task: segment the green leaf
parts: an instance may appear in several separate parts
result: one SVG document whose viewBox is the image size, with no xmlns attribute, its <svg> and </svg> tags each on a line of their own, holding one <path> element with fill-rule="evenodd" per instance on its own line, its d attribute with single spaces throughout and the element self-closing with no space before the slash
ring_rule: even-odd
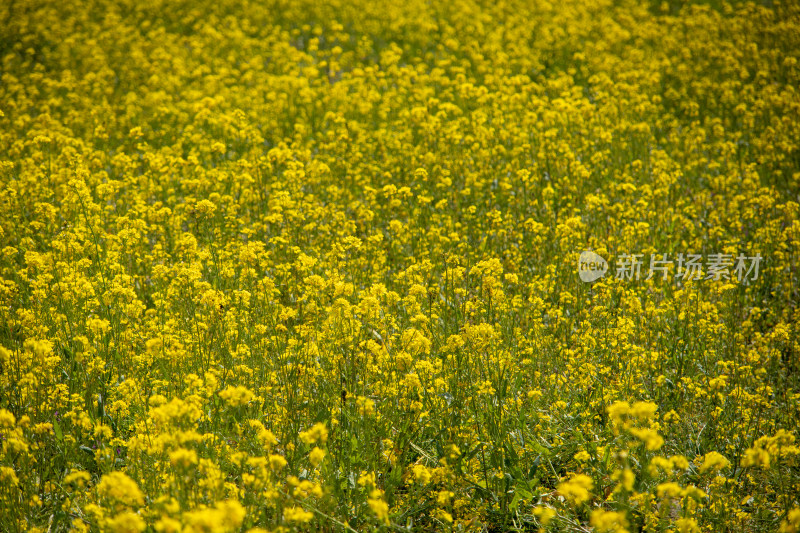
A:
<svg viewBox="0 0 800 533">
<path fill-rule="evenodd" d="M 528 480 L 530 480 L 534 479 L 539 466 L 541 462 L 541 455 L 538 455 L 534 461 L 529 471 L 527 476 Z"/>
</svg>

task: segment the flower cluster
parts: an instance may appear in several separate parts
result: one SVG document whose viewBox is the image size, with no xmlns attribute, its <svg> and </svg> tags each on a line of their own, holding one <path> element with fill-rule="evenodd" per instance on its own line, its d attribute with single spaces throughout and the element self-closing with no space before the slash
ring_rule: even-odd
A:
<svg viewBox="0 0 800 533">
<path fill-rule="evenodd" d="M 442 2 L 196 0 L 168 2 L 15 0 L 0 7 L 0 531 L 184 532 L 397 531 L 798 531 L 800 527 L 800 288 L 800 8 L 797 2 L 689 2 L 474 0 Z M 624 268 L 602 275 L 612 254 L 625 254 Z M 587 249 L 591 255 L 583 282 L 574 265 Z"/>
</svg>

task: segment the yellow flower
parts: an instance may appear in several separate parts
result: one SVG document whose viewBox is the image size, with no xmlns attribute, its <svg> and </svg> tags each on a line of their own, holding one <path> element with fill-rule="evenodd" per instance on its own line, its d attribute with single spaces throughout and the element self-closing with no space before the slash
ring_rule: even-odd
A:
<svg viewBox="0 0 800 533">
<path fill-rule="evenodd" d="M 541 523 L 542 527 L 547 527 L 551 521 L 557 514 L 556 510 L 550 507 L 540 506 L 534 507 L 534 515 L 538 518 L 540 523 Z"/>
<path fill-rule="evenodd" d="M 312 520 L 314 515 L 310 512 L 306 511 L 300 507 L 292 507 L 284 509 L 284 518 L 287 522 L 306 523 Z"/>
<path fill-rule="evenodd" d="M 283 468 L 287 463 L 286 459 L 282 456 L 274 454 L 269 455 L 269 460 L 270 466 L 273 471 L 277 471 Z"/>
<path fill-rule="evenodd" d="M 589 500 L 591 496 L 590 492 L 593 486 L 593 482 L 591 478 L 583 474 L 574 474 L 568 481 L 562 482 L 557 486 L 557 491 L 571 503 L 579 505 Z"/>
<path fill-rule="evenodd" d="M 642 401 L 633 403 L 630 409 L 630 414 L 640 420 L 647 420 L 653 417 L 658 408 L 657 404 L 650 402 L 640 402 Z"/>
<path fill-rule="evenodd" d="M 299 437 L 305 444 L 325 443 L 328 437 L 328 431 L 324 423 L 317 423 L 308 430 L 306 431 L 300 432 Z"/>
<path fill-rule="evenodd" d="M 451 491 L 447 490 L 440 490 L 437 495 L 437 504 L 440 506 L 444 506 L 448 504 L 451 499 L 455 497 L 455 493 Z"/>
<path fill-rule="evenodd" d="M 13 428 L 16 423 L 16 419 L 13 414 L 9 411 L 5 409 L 0 409 L 0 428 Z"/>
<path fill-rule="evenodd" d="M 581 450 L 574 455 L 574 459 L 578 462 L 580 463 L 584 463 L 590 460 L 591 458 L 590 454 L 586 451 L 585 450 Z"/>
<path fill-rule="evenodd" d="M 715 451 L 713 451 L 706 454 L 703 458 L 700 468 L 700 473 L 705 473 L 709 471 L 714 472 L 720 471 L 726 468 L 730 465 L 730 461 L 721 454 Z"/>
<path fill-rule="evenodd" d="M 236 407 L 248 404 L 252 399 L 254 395 L 250 390 L 243 386 L 230 386 L 219 393 L 220 397 L 229 405 L 232 407 Z"/>
<path fill-rule="evenodd" d="M 452 523 L 453 519 L 452 515 L 448 512 L 442 509 L 438 509 L 436 512 L 436 517 L 440 520 L 448 524 Z M 376 510 L 376 514 L 378 514 L 380 519 L 380 515 Z M 387 513 L 388 514 L 388 509 Z"/>
<path fill-rule="evenodd" d="M 158 533 L 181 533 L 182 527 L 180 521 L 174 519 L 168 516 L 162 516 L 155 524 L 155 528 Z"/>
<path fill-rule="evenodd" d="M 769 468 L 771 461 L 771 456 L 767 451 L 759 446 L 753 446 L 753 447 L 746 449 L 740 465 L 744 467 L 756 466 L 764 468 Z"/>
<path fill-rule="evenodd" d="M 656 491 L 659 498 L 673 498 L 678 497 L 682 494 L 682 490 L 681 486 L 676 483 L 672 482 L 665 482 L 667 483 L 662 483 L 657 486 Z"/>
<path fill-rule="evenodd" d="M 375 483 L 375 476 L 374 472 L 363 472 L 359 477 L 357 482 L 359 486 L 366 487 L 374 487 Z"/>
<path fill-rule="evenodd" d="M 88 484 L 91 479 L 90 473 L 83 471 L 75 471 L 65 476 L 64 480 L 64 484 L 67 485 L 74 484 L 76 489 L 80 490 L 84 488 Z"/>
<path fill-rule="evenodd" d="M 600 509 L 592 510 L 590 517 L 590 524 L 593 526 L 596 533 L 627 533 L 628 522 L 624 514 L 622 513 Z"/>
<path fill-rule="evenodd" d="M 144 496 L 136 483 L 124 473 L 116 471 L 103 476 L 97 486 L 98 495 L 120 504 L 131 506 L 140 506 L 144 504 Z"/>
<path fill-rule="evenodd" d="M 744 530 L 768 514 L 796 530 L 792 497 L 800 482 L 798 432 L 789 422 L 800 405 L 800 391 L 790 383 L 798 359 L 797 257 L 800 241 L 800 90 L 800 2 L 689 2 L 586 2 L 427 2 L 282 2 L 278 20 L 260 0 L 197 1 L 150 16 L 138 9 L 94 10 L 87 0 L 69 1 L 71 15 L 49 8 L 8 10 L 11 0 L 0 3 L 0 71 L 0 509 L 0 528 L 47 530 L 46 519 L 67 514 L 77 530 L 145 530 L 217 533 L 263 528 L 314 531 L 317 505 L 335 524 L 353 516 L 359 529 L 381 528 L 390 514 L 438 529 L 479 529 L 491 517 L 467 487 L 484 476 L 499 489 L 508 461 L 542 454 L 539 473 L 573 465 L 580 474 L 558 478 L 556 497 L 533 503 L 521 489 L 496 518 L 507 525 L 536 508 L 536 526 L 616 531 L 637 526 L 650 530 L 709 530 L 721 521 Z M 355 507 L 326 500 L 349 473 L 357 476 Z M 720 446 L 698 454 L 686 435 L 706 435 L 715 426 Z M 354 473 L 332 460 L 333 449 L 358 457 Z M 743 438 L 741 483 L 726 479 Z M 498 449 L 486 448 L 487 434 L 515 427 Z M 609 270 L 588 285 L 578 275 L 583 267 Z M 548 464 L 542 447 L 560 451 L 559 464 Z M 574 264 L 590 248 L 602 261 Z M 287 518 L 315 513 L 310 523 Z"/>
<path fill-rule="evenodd" d="M 631 428 L 629 432 L 644 443 L 647 450 L 654 451 L 659 450 L 664 443 L 663 439 L 655 430 L 648 428 Z"/>
<path fill-rule="evenodd" d="M 620 471 L 615 472 L 614 479 L 619 480 L 619 484 L 618 489 L 622 489 L 631 492 L 633 489 L 636 477 L 632 470 L 630 468 L 626 468 Z"/>
<path fill-rule="evenodd" d="M 169 454 L 170 462 L 173 466 L 179 466 L 183 468 L 187 468 L 198 463 L 197 452 L 183 448 L 179 448 Z"/>
<path fill-rule="evenodd" d="M 325 451 L 318 447 L 314 447 L 309 454 L 309 460 L 312 465 L 316 467 L 321 463 L 325 456 Z"/>
<path fill-rule="evenodd" d="M 358 409 L 359 414 L 363 416 L 369 416 L 374 414 L 374 408 L 375 404 L 373 400 L 362 396 L 358 396 L 356 400 L 356 405 Z"/>
<path fill-rule="evenodd" d="M 689 461 L 684 456 L 678 455 L 670 457 L 669 461 L 675 469 L 681 470 L 685 470 L 689 468 Z"/>
<path fill-rule="evenodd" d="M 373 490 L 370 494 L 368 501 L 368 505 L 377 518 L 387 524 L 389 523 L 389 508 L 387 503 L 382 499 L 383 493 L 379 490 Z"/>
<path fill-rule="evenodd" d="M 246 514 L 245 508 L 237 500 L 228 500 L 217 502 L 213 508 L 202 508 L 190 511 L 183 514 L 183 520 L 186 525 L 183 533 L 204 533 L 208 531 L 223 533 L 233 532 L 238 529 L 243 521 Z"/>
<path fill-rule="evenodd" d="M 18 486 L 19 482 L 18 478 L 13 468 L 6 466 L 0 466 L 0 483 L 6 486 Z"/>
<path fill-rule="evenodd" d="M 789 511 L 785 520 L 781 522 L 779 530 L 780 533 L 796 533 L 800 532 L 800 508 L 794 508 Z"/>
<path fill-rule="evenodd" d="M 699 488 L 693 485 L 690 485 L 682 490 L 682 496 L 688 497 L 693 499 L 697 501 L 707 498 L 706 492 Z"/>
<path fill-rule="evenodd" d="M 701 530 L 694 518 L 681 518 L 675 521 L 676 530 L 680 533 L 700 533 Z"/>
<path fill-rule="evenodd" d="M 138 514 L 131 512 L 124 512 L 110 519 L 106 523 L 106 527 L 108 531 L 115 533 L 138 533 L 145 530 L 146 524 L 144 520 Z"/>
<path fill-rule="evenodd" d="M 426 484 L 430 482 L 432 476 L 430 470 L 425 466 L 421 464 L 414 464 L 412 467 L 412 472 L 416 480 L 421 484 Z"/>
<path fill-rule="evenodd" d="M 608 407 L 607 410 L 614 427 L 621 426 L 625 427 L 627 417 L 630 411 L 630 404 L 627 402 L 621 401 L 613 404 Z"/>
<path fill-rule="evenodd" d="M 265 428 L 263 424 L 259 421 L 254 419 L 248 420 L 248 425 L 255 430 L 256 434 L 263 445 L 269 447 L 276 445 L 278 442 L 273 432 Z"/>
</svg>

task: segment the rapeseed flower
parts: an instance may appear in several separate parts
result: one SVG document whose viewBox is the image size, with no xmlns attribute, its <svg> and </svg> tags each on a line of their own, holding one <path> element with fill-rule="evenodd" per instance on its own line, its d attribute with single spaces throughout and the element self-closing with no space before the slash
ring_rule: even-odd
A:
<svg viewBox="0 0 800 533">
<path fill-rule="evenodd" d="M 290 2 L 277 8 L 255 1 L 158 4 L 76 0 L 59 6 L 19 0 L 0 9 L 0 340 L 0 530 L 238 531 L 507 530 L 528 516 L 541 528 L 667 531 L 797 529 L 798 356 L 797 260 L 800 249 L 800 97 L 800 9 L 796 2 L 743 3 L 481 2 Z M 596 280 L 583 282 L 580 259 L 588 250 L 608 267 Z"/>
</svg>

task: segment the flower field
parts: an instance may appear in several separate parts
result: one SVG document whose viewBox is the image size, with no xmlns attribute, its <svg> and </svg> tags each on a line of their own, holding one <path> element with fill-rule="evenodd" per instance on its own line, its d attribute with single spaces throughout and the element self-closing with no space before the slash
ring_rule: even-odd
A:
<svg viewBox="0 0 800 533">
<path fill-rule="evenodd" d="M 382 2 L 370 0 L 69 1 L 9 0 L 0 4 L 0 532 L 419 532 L 798 532 L 800 528 L 800 7 L 796 2 L 688 2 L 481 0 Z"/>
</svg>

